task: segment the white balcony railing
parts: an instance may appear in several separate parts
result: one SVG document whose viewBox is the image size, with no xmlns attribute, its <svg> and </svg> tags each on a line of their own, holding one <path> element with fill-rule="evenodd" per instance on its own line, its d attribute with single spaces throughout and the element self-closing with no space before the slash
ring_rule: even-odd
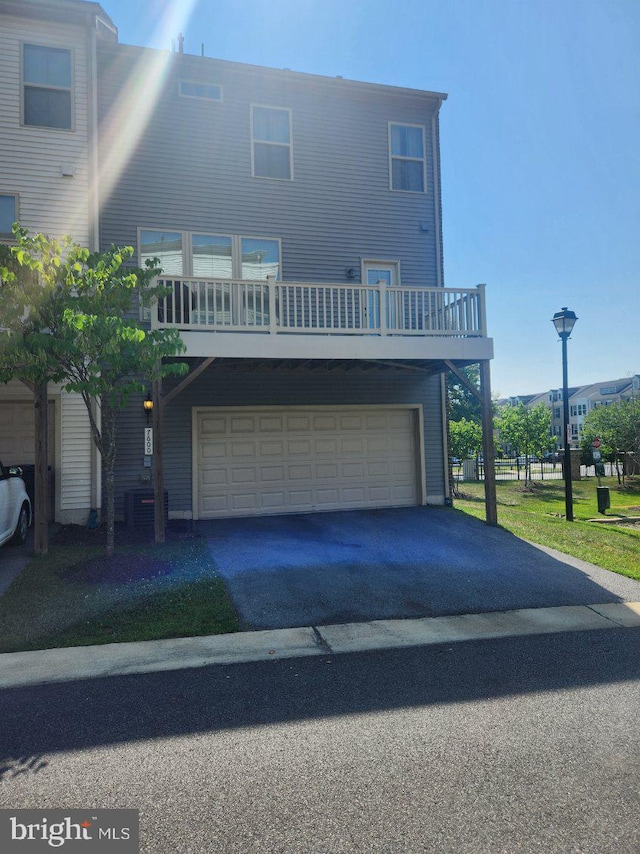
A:
<svg viewBox="0 0 640 854">
<path fill-rule="evenodd" d="M 167 295 L 159 300 L 152 313 L 152 325 L 156 328 L 174 328 L 199 331 L 280 334 L 482 337 L 486 337 L 484 285 L 473 288 L 450 288 L 432 287 L 408 288 L 380 286 L 278 282 L 271 278 L 264 281 L 234 280 L 211 280 L 181 277 L 160 279 L 159 284 L 167 289 Z"/>
</svg>

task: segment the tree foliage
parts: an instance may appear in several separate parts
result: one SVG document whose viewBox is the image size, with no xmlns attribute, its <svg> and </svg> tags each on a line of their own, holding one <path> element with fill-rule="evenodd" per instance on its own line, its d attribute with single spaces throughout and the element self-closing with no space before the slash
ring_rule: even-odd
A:
<svg viewBox="0 0 640 854">
<path fill-rule="evenodd" d="M 543 402 L 529 410 L 522 402 L 515 406 L 505 406 L 501 407 L 496 418 L 496 425 L 499 435 L 501 444 L 515 455 L 525 457 L 525 482 L 531 481 L 530 460 L 532 456 L 540 457 L 554 448 L 556 443 L 555 437 L 551 436 L 551 414 L 547 406 Z"/>
<path fill-rule="evenodd" d="M 66 391 L 79 393 L 86 406 L 93 439 L 102 457 L 107 493 L 107 552 L 114 551 L 114 472 L 119 414 L 134 393 L 144 392 L 149 382 L 171 373 L 182 373 L 187 367 L 181 363 L 163 363 L 163 359 L 184 352 L 184 346 L 177 330 L 148 330 L 132 315 L 138 304 L 147 305 L 163 293 L 152 281 L 160 271 L 150 264 L 143 270 L 124 266 L 133 254 L 133 247 L 112 248 L 102 253 L 92 253 L 67 238 L 61 243 L 42 234 L 30 235 L 26 230 L 15 226 L 16 245 L 11 248 L 11 264 L 1 269 L 0 309 L 4 328 L 0 335 L 0 380 L 6 381 L 13 376 L 42 375 L 61 384 Z"/>
<path fill-rule="evenodd" d="M 449 426 L 450 438 L 450 453 L 451 457 L 461 459 L 467 459 L 475 456 L 480 453 L 482 446 L 482 428 L 479 423 L 462 418 L 460 421 L 451 421 Z"/>
<path fill-rule="evenodd" d="M 640 399 L 635 398 L 628 401 L 619 401 L 606 406 L 600 406 L 590 411 L 586 416 L 584 421 L 583 448 L 590 448 L 596 436 L 600 438 L 602 445 L 601 450 L 604 456 L 608 456 L 615 460 L 623 458 L 628 454 L 640 465 Z"/>
<path fill-rule="evenodd" d="M 481 423 L 481 403 L 452 371 L 447 376 L 449 406 L 449 418 L 451 422 L 458 422 L 464 419 L 471 422 Z M 462 368 L 459 370 L 472 386 L 480 390 L 479 364 L 473 364 Z"/>
</svg>

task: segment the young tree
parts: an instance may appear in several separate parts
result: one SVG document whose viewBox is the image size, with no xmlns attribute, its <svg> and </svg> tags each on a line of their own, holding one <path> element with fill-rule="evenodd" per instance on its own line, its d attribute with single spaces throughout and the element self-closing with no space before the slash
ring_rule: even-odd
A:
<svg viewBox="0 0 640 854">
<path fill-rule="evenodd" d="M 65 377 L 58 356 L 58 339 L 50 333 L 52 321 L 51 316 L 57 302 L 57 288 L 52 270 L 53 262 L 50 253 L 55 252 L 58 256 L 64 249 L 60 244 L 41 247 L 42 263 L 49 273 L 42 281 L 36 269 L 21 265 L 9 246 L 0 243 L 0 315 L 2 322 L 0 329 L 0 382 L 7 382 L 16 377 L 32 391 L 34 398 L 35 441 L 34 456 L 34 551 L 38 554 L 46 554 L 48 550 L 48 473 L 48 383 L 61 381 Z"/>
<path fill-rule="evenodd" d="M 450 452 L 451 456 L 461 459 L 467 459 L 478 455 L 482 448 L 482 428 L 480 424 L 463 418 L 459 421 L 450 423 Z"/>
<path fill-rule="evenodd" d="M 640 463 L 640 399 L 632 399 L 628 401 L 620 401 L 607 406 L 601 406 L 590 411 L 585 418 L 584 425 L 583 443 L 589 447 L 597 435 L 602 441 L 602 450 L 605 456 L 612 455 L 616 462 L 621 456 L 624 460 L 626 455 L 630 455 L 636 462 Z M 622 481 L 624 485 L 625 469 L 623 465 Z"/>
<path fill-rule="evenodd" d="M 525 484 L 531 481 L 531 467 L 530 456 L 535 455 L 541 456 L 555 446 L 555 440 L 551 435 L 551 413 L 545 404 L 541 403 L 531 409 L 528 409 L 521 402 L 516 406 L 502 406 L 496 419 L 496 426 L 499 432 L 501 442 L 505 445 L 509 445 L 516 456 L 525 455 Z"/>
<path fill-rule="evenodd" d="M 46 359 L 53 355 L 58 365 L 64 390 L 81 394 L 87 410 L 93 439 L 101 455 L 105 478 L 107 505 L 107 554 L 114 554 L 114 470 L 117 448 L 117 429 L 120 413 L 135 392 L 143 392 L 149 382 L 170 374 L 182 373 L 187 369 L 184 363 L 163 363 L 162 359 L 177 355 L 185 349 L 177 330 L 147 330 L 131 315 L 138 301 L 145 306 L 163 292 L 151 283 L 159 270 L 150 265 L 144 270 L 128 268 L 123 265 L 133 254 L 133 247 L 112 248 L 103 253 L 92 253 L 68 240 L 61 244 L 40 234 L 31 237 L 24 229 L 16 228 L 17 244 L 11 249 L 18 264 L 36 273 L 44 291 L 44 297 L 38 299 L 38 319 L 30 333 L 25 335 L 20 349 L 30 348 L 36 351 L 44 335 L 48 339 Z M 96 414 L 94 401 L 100 405 L 100 418 Z"/>
</svg>

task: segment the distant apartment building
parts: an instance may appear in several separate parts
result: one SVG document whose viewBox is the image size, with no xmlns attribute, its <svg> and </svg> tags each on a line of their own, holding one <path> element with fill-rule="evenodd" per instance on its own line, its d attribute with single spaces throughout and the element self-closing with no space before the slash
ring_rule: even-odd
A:
<svg viewBox="0 0 640 854">
<path fill-rule="evenodd" d="M 578 448 L 583 435 L 585 418 L 588 413 L 599 406 L 607 406 L 616 402 L 629 400 L 640 395 L 640 374 L 613 380 L 607 380 L 588 385 L 569 387 L 569 424 L 571 431 L 571 447 Z M 498 406 L 517 406 L 520 402 L 530 409 L 543 402 L 551 411 L 551 433 L 560 440 L 562 435 L 563 415 L 563 390 L 560 388 L 537 394 L 512 396 L 498 401 Z"/>
</svg>

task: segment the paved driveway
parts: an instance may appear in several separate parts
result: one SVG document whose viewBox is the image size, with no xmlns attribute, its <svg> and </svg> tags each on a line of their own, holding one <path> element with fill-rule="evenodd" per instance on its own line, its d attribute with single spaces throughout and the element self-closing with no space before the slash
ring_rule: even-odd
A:
<svg viewBox="0 0 640 854">
<path fill-rule="evenodd" d="M 416 508 L 343 512 L 246 519 L 228 519 L 197 523 L 200 533 L 207 537 L 216 565 L 226 581 L 245 629 L 260 629 L 494 611 L 524 608 L 640 600 L 640 583 L 570 558 L 559 560 L 507 533 L 448 508 Z"/>
</svg>

